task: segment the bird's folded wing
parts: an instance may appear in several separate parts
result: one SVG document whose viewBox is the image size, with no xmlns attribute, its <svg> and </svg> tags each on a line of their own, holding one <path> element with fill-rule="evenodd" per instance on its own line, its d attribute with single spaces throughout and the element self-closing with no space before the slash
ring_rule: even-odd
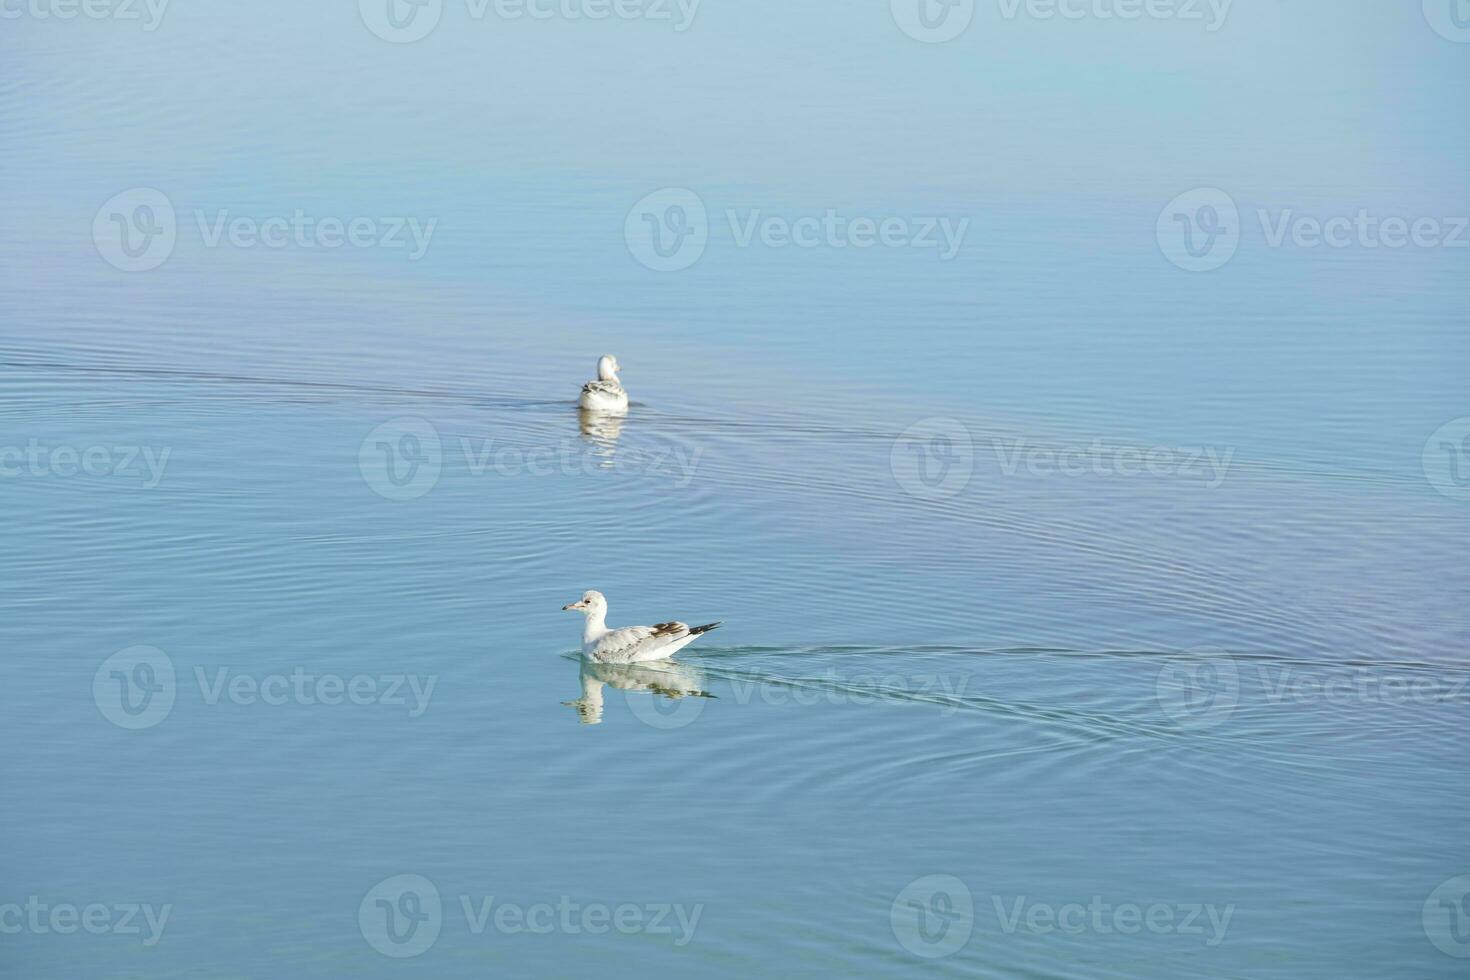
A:
<svg viewBox="0 0 1470 980">
<path fill-rule="evenodd" d="M 597 659 L 606 660 L 634 659 L 643 654 L 651 652 L 689 634 L 689 626 L 680 622 L 669 622 L 650 626 L 627 627 L 611 631 L 598 640 L 592 652 Z"/>
<path fill-rule="evenodd" d="M 582 389 L 583 394 L 594 393 L 612 395 L 616 395 L 622 392 L 621 387 L 615 383 L 611 382 L 605 382 L 600 380 L 587 382 Z"/>
</svg>

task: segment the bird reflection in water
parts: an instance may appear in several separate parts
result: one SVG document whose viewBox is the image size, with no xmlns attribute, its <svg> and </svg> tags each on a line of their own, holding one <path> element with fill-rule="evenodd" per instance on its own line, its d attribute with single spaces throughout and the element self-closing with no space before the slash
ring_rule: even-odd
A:
<svg viewBox="0 0 1470 980">
<path fill-rule="evenodd" d="M 580 666 L 581 698 L 561 703 L 576 708 L 581 724 L 592 725 L 602 722 L 605 687 L 632 692 L 648 692 L 675 701 L 688 697 L 715 698 L 704 689 L 705 677 L 698 670 L 671 660 L 629 665 L 599 663 L 582 659 Z"/>
<path fill-rule="evenodd" d="M 618 440 L 621 434 L 625 416 L 616 414 L 579 409 L 579 423 L 582 438 L 591 445 L 591 454 L 597 459 L 599 468 L 612 468 Z"/>
</svg>

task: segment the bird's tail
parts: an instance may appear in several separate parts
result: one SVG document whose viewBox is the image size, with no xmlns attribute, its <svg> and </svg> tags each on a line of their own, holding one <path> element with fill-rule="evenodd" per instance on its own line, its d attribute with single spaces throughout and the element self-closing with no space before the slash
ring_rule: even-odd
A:
<svg viewBox="0 0 1470 980">
<path fill-rule="evenodd" d="M 692 627 L 689 632 L 691 636 L 695 636 L 703 634 L 718 628 L 723 623 L 719 622 L 715 622 L 698 626 Z"/>
</svg>

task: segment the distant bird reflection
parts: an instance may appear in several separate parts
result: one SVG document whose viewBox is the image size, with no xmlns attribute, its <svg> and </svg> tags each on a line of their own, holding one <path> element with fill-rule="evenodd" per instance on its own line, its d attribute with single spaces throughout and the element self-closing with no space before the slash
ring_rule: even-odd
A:
<svg viewBox="0 0 1470 980">
<path fill-rule="evenodd" d="M 629 665 L 598 663 L 583 659 L 580 663 L 581 698 L 562 704 L 576 708 L 581 723 L 586 725 L 599 724 L 602 720 L 604 705 L 604 688 L 610 686 L 619 690 L 634 692 L 649 692 L 671 700 L 693 697 L 714 698 L 704 688 L 705 680 L 703 674 L 692 667 L 669 660 Z"/>
<path fill-rule="evenodd" d="M 583 409 L 579 409 L 579 422 L 582 438 L 591 444 L 591 453 L 598 461 L 599 468 L 608 468 L 612 466 L 622 428 L 625 420 L 625 416 Z"/>
</svg>

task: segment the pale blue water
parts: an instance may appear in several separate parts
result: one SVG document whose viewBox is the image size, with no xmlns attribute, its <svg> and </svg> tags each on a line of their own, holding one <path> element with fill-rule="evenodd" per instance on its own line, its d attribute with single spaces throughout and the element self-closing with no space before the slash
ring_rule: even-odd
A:
<svg viewBox="0 0 1470 980">
<path fill-rule="evenodd" d="M 1273 247 L 1256 213 L 1451 219 L 1467 212 L 1462 92 L 1470 49 L 1433 31 L 1419 5 L 1237 4 L 1217 32 L 1187 21 L 1043 20 L 981 4 L 965 34 L 937 46 L 907 38 L 883 3 L 842 9 L 704 0 L 686 31 L 656 20 L 476 19 L 454 2 L 426 39 L 399 45 L 373 36 L 353 4 L 171 4 L 159 23 L 22 16 L 0 22 L 0 468 L 6 566 L 0 622 L 8 754 L 0 819 L 0 964 L 14 977 L 910 976 L 922 968 L 975 977 L 1461 977 L 1470 949 L 1465 730 L 1470 697 L 1465 431 L 1466 402 L 1466 248 Z M 724 620 L 671 667 L 583 670 L 573 658 L 581 623 L 559 608 L 591 587 L 608 593 L 613 624 Z M 969 220 L 959 250 L 740 244 L 750 215 L 821 218 L 829 208 L 848 217 Z M 257 222 L 299 211 L 317 217 L 435 221 L 421 258 L 394 248 L 209 245 L 220 211 Z M 1223 188 L 1240 209 L 1239 251 L 1211 273 L 1176 269 L 1154 235 L 1164 205 L 1196 187 Z M 693 190 L 707 209 L 709 244 L 692 267 L 659 273 L 638 262 L 624 227 L 635 201 L 669 186 Z M 156 188 L 176 211 L 176 244 L 157 268 L 124 272 L 108 214 L 141 219 L 133 188 Z M 574 396 L 603 351 L 617 352 L 636 405 L 621 425 L 580 421 Z"/>
</svg>

